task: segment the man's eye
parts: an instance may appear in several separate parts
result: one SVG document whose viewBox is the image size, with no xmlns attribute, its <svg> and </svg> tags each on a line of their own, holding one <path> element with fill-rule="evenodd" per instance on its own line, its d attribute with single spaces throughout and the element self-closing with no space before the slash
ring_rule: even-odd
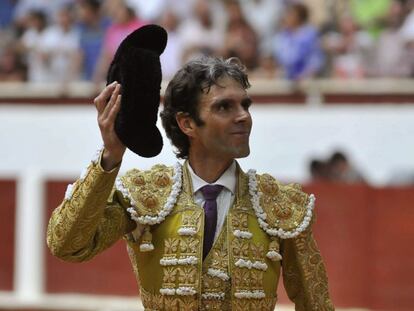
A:
<svg viewBox="0 0 414 311">
<path fill-rule="evenodd" d="M 222 103 L 224 104 L 220 104 L 218 107 L 218 110 L 221 111 L 225 111 L 229 109 L 229 104 L 225 103 Z"/>
</svg>

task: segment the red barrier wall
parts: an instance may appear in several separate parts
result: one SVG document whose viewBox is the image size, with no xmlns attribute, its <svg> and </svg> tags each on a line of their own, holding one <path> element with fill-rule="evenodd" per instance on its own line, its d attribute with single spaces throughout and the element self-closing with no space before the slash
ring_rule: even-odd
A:
<svg viewBox="0 0 414 311">
<path fill-rule="evenodd" d="M 15 181 L 9 180 L 0 180 L 0 290 L 6 290 L 8 291 L 13 289 L 14 254 L 14 246 L 15 242 L 14 239 L 16 196 L 16 185 Z"/>
</svg>

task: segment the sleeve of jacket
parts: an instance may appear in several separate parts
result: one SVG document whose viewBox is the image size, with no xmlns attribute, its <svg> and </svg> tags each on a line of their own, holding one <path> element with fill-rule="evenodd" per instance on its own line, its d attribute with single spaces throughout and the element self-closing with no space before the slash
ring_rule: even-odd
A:
<svg viewBox="0 0 414 311">
<path fill-rule="evenodd" d="M 127 211 L 128 203 L 123 197 L 121 193 L 112 189 L 119 169 L 118 167 L 109 172 L 104 171 L 99 164 L 100 160 L 91 163 L 85 174 L 73 184 L 69 186 L 63 201 L 53 212 L 49 221 L 47 232 L 47 243 L 50 250 L 53 255 L 67 261 L 79 262 L 88 260 L 109 247 L 126 234 L 134 230 L 136 224 L 129 217 Z"/>
<path fill-rule="evenodd" d="M 282 265 L 283 280 L 286 291 L 289 297 L 295 304 L 295 311 L 330 311 L 335 309 L 329 296 L 327 276 L 324 264 L 318 248 L 313 236 L 311 225 L 308 229 L 295 238 L 282 240 L 281 243 Z"/>
</svg>

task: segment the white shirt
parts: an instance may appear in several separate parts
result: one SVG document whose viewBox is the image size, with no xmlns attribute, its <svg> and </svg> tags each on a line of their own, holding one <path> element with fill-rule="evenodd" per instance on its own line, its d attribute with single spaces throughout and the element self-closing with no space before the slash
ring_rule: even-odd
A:
<svg viewBox="0 0 414 311">
<path fill-rule="evenodd" d="M 205 200 L 203 195 L 200 190 L 203 186 L 208 185 L 219 185 L 224 186 L 222 190 L 219 194 L 216 200 L 217 204 L 217 224 L 216 229 L 215 236 L 214 240 L 216 240 L 222 228 L 229 209 L 234 202 L 236 186 L 236 164 L 234 160 L 233 162 L 221 176 L 215 182 L 210 184 L 195 174 L 193 170 L 189 164 L 187 163 L 190 174 L 192 182 L 193 194 L 194 202 L 203 208 Z"/>
</svg>

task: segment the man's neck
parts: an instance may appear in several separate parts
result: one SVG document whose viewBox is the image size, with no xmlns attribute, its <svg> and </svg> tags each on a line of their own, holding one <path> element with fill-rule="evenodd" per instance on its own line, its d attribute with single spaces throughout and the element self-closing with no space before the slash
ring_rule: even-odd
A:
<svg viewBox="0 0 414 311">
<path fill-rule="evenodd" d="M 222 159 L 207 157 L 197 157 L 190 154 L 189 157 L 189 163 L 195 174 L 201 178 L 208 183 L 212 183 L 219 179 L 220 177 L 233 162 L 233 159 L 224 160 Z"/>
</svg>

